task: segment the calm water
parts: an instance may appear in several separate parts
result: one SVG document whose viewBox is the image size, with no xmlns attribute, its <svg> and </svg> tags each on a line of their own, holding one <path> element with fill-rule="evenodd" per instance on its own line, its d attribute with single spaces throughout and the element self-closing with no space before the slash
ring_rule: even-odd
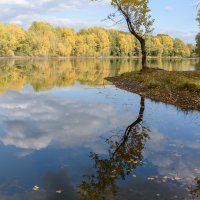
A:
<svg viewBox="0 0 200 200">
<path fill-rule="evenodd" d="M 184 112 L 174 106 L 153 102 L 131 93 L 116 88 L 104 80 L 105 77 L 117 75 L 126 72 L 140 69 L 140 62 L 132 60 L 88 60 L 42 61 L 0 61 L 0 76 L 0 200 L 74 200 L 78 199 L 93 200 L 110 199 L 117 200 L 148 200 L 159 199 L 163 200 L 174 199 L 199 199 L 196 195 L 200 193 L 197 179 L 200 175 L 200 112 Z M 169 70 L 200 70 L 198 62 L 193 60 L 173 61 L 155 61 L 148 62 L 151 67 L 159 67 Z"/>
</svg>

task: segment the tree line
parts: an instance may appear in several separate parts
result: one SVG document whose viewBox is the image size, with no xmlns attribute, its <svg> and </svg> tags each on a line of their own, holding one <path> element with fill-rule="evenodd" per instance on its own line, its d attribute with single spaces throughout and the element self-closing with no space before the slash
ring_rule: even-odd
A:
<svg viewBox="0 0 200 200">
<path fill-rule="evenodd" d="M 27 31 L 15 24 L 11 24 L 5 25 L 0 22 L 0 56 L 79 56 L 77 57 L 86 56 L 90 57 L 111 56 L 126 56 L 130 57 L 137 56 L 141 56 L 140 43 L 135 39 L 133 35 L 129 33 L 112 29 L 107 29 L 95 27 L 91 28 L 83 29 L 78 32 L 72 29 L 63 27 L 55 27 L 46 22 L 33 22 L 29 29 Z M 154 57 L 193 57 L 197 56 L 195 46 L 191 44 L 186 44 L 178 38 L 174 39 L 168 35 L 164 34 L 159 34 L 155 36 L 148 36 L 146 42 L 147 55 Z"/>
</svg>

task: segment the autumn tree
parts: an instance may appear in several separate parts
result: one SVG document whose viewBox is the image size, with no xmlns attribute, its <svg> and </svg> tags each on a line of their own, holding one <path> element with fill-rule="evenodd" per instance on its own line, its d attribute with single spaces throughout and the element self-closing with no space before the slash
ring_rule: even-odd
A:
<svg viewBox="0 0 200 200">
<path fill-rule="evenodd" d="M 44 22 L 33 22 L 33 23 L 29 29 L 28 31 L 29 31 L 32 36 L 32 45 L 33 55 L 41 56 L 45 56 L 52 55 L 55 53 L 56 49 L 56 45 L 57 43 L 55 34 L 53 26 L 51 24 Z"/>
<path fill-rule="evenodd" d="M 0 56 L 42 56 L 61 56 L 94 57 L 104 57 L 108 56 L 125 57 L 130 57 L 134 56 L 139 57 L 141 56 L 141 43 L 131 33 L 122 31 L 105 29 L 100 27 L 94 27 L 80 30 L 79 32 L 76 32 L 72 29 L 64 27 L 55 27 L 48 23 L 44 22 L 33 22 L 28 31 L 24 30 L 15 24 L 5 25 L 0 22 Z M 194 46 L 185 44 L 184 42 L 179 39 L 174 39 L 167 35 L 160 34 L 156 36 L 145 35 L 144 37 L 146 50 L 145 48 L 147 56 L 160 57 L 169 57 L 173 56 L 184 57 L 195 56 Z M 196 52 L 198 53 L 199 39 L 199 34 L 196 38 L 197 46 Z"/>
<path fill-rule="evenodd" d="M 196 37 L 196 52 L 197 56 L 200 56 L 200 33 L 198 33 Z M 200 8 L 198 11 L 198 16 L 196 20 L 198 21 L 200 27 Z"/>
<path fill-rule="evenodd" d="M 195 57 L 195 49 L 196 51 L 195 47 L 196 49 L 195 45 L 189 43 L 188 45 L 187 43 L 187 46 L 190 52 L 190 57 Z"/>
<path fill-rule="evenodd" d="M 119 44 L 120 52 L 121 56 L 131 56 L 133 55 L 134 47 L 135 47 L 134 40 L 132 36 L 133 35 L 127 34 L 119 34 Z"/>
<path fill-rule="evenodd" d="M 163 48 L 164 49 L 162 44 L 158 38 L 156 37 L 152 37 L 151 40 L 151 56 L 160 57 L 162 57 L 163 52 Z"/>
<path fill-rule="evenodd" d="M 147 0 L 111 0 L 111 4 L 116 10 L 119 13 L 122 18 L 118 21 L 118 17 L 116 13 L 111 13 L 108 17 L 108 19 L 119 22 L 124 21 L 126 22 L 128 29 L 133 36 L 139 41 L 141 47 L 142 57 L 142 64 L 143 68 L 147 68 L 147 62 L 146 41 L 146 35 L 147 35 L 152 32 L 152 28 L 151 28 L 154 21 L 154 20 L 151 19 L 150 10 L 148 5 L 149 1 Z"/>
<path fill-rule="evenodd" d="M 63 56 L 70 56 L 72 53 L 74 49 L 76 40 L 76 32 L 72 29 L 65 28 L 61 27 L 57 27 L 59 28 L 56 28 L 56 34 L 58 43 L 57 44 L 57 54 Z"/>
<path fill-rule="evenodd" d="M 109 37 L 110 43 L 110 55 L 113 56 L 121 56 L 120 52 L 119 39 L 119 31 L 115 30 L 108 30 Z"/>
<path fill-rule="evenodd" d="M 196 52 L 197 56 L 200 56 L 200 33 L 198 33 L 196 37 Z"/>
<path fill-rule="evenodd" d="M 110 45 L 109 36 L 106 31 L 102 28 L 99 28 L 95 27 L 93 28 L 85 29 L 81 30 L 79 34 L 82 35 L 88 36 L 89 35 L 93 35 L 93 39 L 95 39 L 96 47 L 94 50 L 95 50 L 97 56 L 109 56 L 110 54 Z M 88 46 L 89 45 L 91 44 L 87 42 Z"/>
<path fill-rule="evenodd" d="M 177 38 L 174 40 L 174 45 L 173 49 L 174 53 L 174 56 L 183 57 L 189 57 L 190 55 L 190 51 L 187 45 L 181 40 Z"/>
<path fill-rule="evenodd" d="M 5 56 L 7 54 L 8 50 L 8 42 L 6 38 L 6 31 L 3 23 L 0 23 L 0 56 Z"/>
<path fill-rule="evenodd" d="M 163 46 L 163 56 L 165 57 L 169 57 L 173 55 L 173 50 L 174 44 L 173 37 L 172 39 L 169 35 L 163 34 L 158 34 L 157 37 L 160 41 Z"/>
</svg>

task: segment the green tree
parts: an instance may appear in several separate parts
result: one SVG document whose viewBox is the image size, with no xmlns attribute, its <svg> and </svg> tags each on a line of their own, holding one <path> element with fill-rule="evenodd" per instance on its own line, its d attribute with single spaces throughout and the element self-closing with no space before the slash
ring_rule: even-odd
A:
<svg viewBox="0 0 200 200">
<path fill-rule="evenodd" d="M 200 55 L 200 33 L 198 33 L 196 37 L 196 53 L 199 58 Z"/>
<path fill-rule="evenodd" d="M 132 56 L 133 54 L 134 48 L 135 46 L 133 36 L 129 34 L 120 33 L 119 36 L 119 44 L 120 52 L 121 56 Z"/>
<path fill-rule="evenodd" d="M 119 43 L 119 31 L 115 30 L 109 30 L 108 33 L 109 33 L 110 47 L 110 55 L 113 56 L 121 56 L 120 48 Z"/>
<path fill-rule="evenodd" d="M 196 52 L 197 56 L 200 56 L 200 33 L 198 33 L 196 37 Z M 198 11 L 198 15 L 196 20 L 198 21 L 200 27 L 200 8 Z"/>
<path fill-rule="evenodd" d="M 163 52 L 163 48 L 164 49 L 162 44 L 159 39 L 160 38 L 154 37 L 152 37 L 151 40 L 151 45 L 152 43 L 151 50 L 151 56 L 162 57 Z"/>
<path fill-rule="evenodd" d="M 195 57 L 195 47 L 196 49 L 195 45 L 191 44 L 187 44 L 187 46 L 190 52 L 190 57 Z"/>
<path fill-rule="evenodd" d="M 158 34 L 157 37 L 160 41 L 160 42 L 163 46 L 163 55 L 164 57 L 168 57 L 173 56 L 174 41 L 173 40 L 169 35 L 163 34 Z"/>
<path fill-rule="evenodd" d="M 190 55 L 190 51 L 187 45 L 181 40 L 177 38 L 174 40 L 174 45 L 173 49 L 174 53 L 174 56 L 183 57 L 189 57 Z"/>
</svg>

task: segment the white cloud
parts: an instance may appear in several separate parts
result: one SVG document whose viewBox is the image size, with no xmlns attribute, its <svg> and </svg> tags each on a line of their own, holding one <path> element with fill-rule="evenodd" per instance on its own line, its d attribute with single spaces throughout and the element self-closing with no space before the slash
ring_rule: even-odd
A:
<svg viewBox="0 0 200 200">
<path fill-rule="evenodd" d="M 79 27 L 80 28 L 87 26 L 89 26 L 89 22 L 86 22 L 80 19 L 80 20 L 75 19 L 71 18 L 65 16 L 70 11 L 76 12 L 80 9 L 83 9 L 89 6 L 93 6 L 97 4 L 101 5 L 105 5 L 109 1 L 92 2 L 89 0 L 75 0 L 71 1 L 67 0 L 33 0 L 35 1 L 29 0 L 0 0 L 0 7 L 1 11 L 0 16 L 1 20 L 5 23 L 16 23 L 26 28 L 30 26 L 33 21 L 47 21 L 54 24 L 54 25 L 58 25 L 71 26 L 75 28 Z"/>
<path fill-rule="evenodd" d="M 195 169 L 198 169 L 200 164 L 199 160 L 193 160 L 197 155 L 200 148 L 200 141 L 196 139 L 199 137 L 192 137 L 195 136 L 191 134 L 191 139 L 187 140 L 178 135 L 174 138 L 168 135 L 161 133 L 156 130 L 151 130 L 150 135 L 151 139 L 147 142 L 146 147 L 144 154 L 145 158 L 156 167 L 161 177 L 168 176 L 172 178 L 177 175 L 182 178 L 181 181 L 185 185 L 189 179 L 190 182 L 194 177 L 198 175 Z"/>
<path fill-rule="evenodd" d="M 51 97 L 40 94 L 36 95 L 32 93 L 22 92 L 13 92 L 9 91 L 0 98 L 1 122 L 1 126 L 4 133 L 0 133 L 0 141 L 5 145 L 13 145 L 19 148 L 33 150 L 39 150 L 47 147 L 50 145 L 64 147 L 82 146 L 87 147 L 91 147 L 95 150 L 101 151 L 101 148 L 98 144 L 99 136 L 105 133 L 107 133 L 119 126 L 120 127 L 127 123 L 132 114 L 128 113 L 122 116 L 117 113 L 116 109 L 109 105 L 93 103 L 87 103 L 56 97 Z"/>
</svg>

